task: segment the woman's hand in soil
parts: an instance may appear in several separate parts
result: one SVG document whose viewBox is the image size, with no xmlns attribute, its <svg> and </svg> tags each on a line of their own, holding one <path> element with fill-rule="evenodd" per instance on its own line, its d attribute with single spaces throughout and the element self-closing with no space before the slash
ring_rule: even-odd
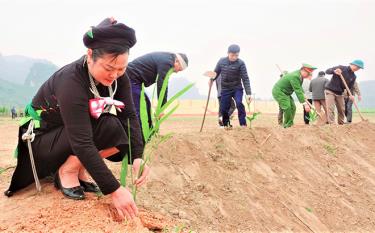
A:
<svg viewBox="0 0 375 233">
<path fill-rule="evenodd" d="M 138 213 L 138 210 L 130 192 L 125 188 L 121 186 L 118 189 L 111 194 L 112 198 L 112 201 L 118 213 L 120 220 L 124 220 L 126 218 L 125 217 L 129 220 L 133 219 Z"/>
<path fill-rule="evenodd" d="M 143 170 L 142 173 L 139 177 L 139 178 L 134 181 L 136 185 L 137 186 L 139 187 L 143 185 L 146 181 L 146 179 L 150 171 L 150 169 L 147 164 L 144 164 Z M 139 172 L 141 167 L 144 162 L 142 159 L 135 159 L 133 163 L 133 171 L 136 176 L 138 176 Z"/>
</svg>

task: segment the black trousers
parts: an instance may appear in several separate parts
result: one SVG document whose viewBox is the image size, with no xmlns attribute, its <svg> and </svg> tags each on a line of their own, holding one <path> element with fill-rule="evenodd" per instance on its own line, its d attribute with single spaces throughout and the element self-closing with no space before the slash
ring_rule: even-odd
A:
<svg viewBox="0 0 375 233">
<path fill-rule="evenodd" d="M 45 178 L 47 176 L 54 174 L 73 152 L 68 139 L 64 126 L 60 126 L 47 131 L 35 130 L 36 135 L 34 141 L 31 143 L 37 172 L 39 179 Z M 120 149 L 118 153 L 107 158 L 108 160 L 116 162 L 122 161 L 123 157 L 128 153 L 128 138 L 124 124 L 116 116 L 108 114 L 103 114 L 93 125 L 93 141 L 98 150 L 101 150 L 113 147 Z M 12 177 L 9 191 L 14 192 L 27 186 L 33 183 L 34 181 L 27 143 L 21 140 L 22 134 L 27 131 L 28 124 L 19 128 L 19 137 L 18 150 L 17 165 Z"/>
<path fill-rule="evenodd" d="M 232 115 L 236 108 L 235 100 L 232 97 L 230 104 L 229 115 L 229 116 L 233 116 Z M 219 104 L 219 108 L 218 115 L 220 117 L 222 117 L 221 109 L 220 105 L 221 97 L 218 97 Z"/>
<path fill-rule="evenodd" d="M 345 98 L 345 115 L 348 123 L 351 123 L 352 121 L 352 108 L 353 102 L 349 99 L 351 98 Z"/>
</svg>

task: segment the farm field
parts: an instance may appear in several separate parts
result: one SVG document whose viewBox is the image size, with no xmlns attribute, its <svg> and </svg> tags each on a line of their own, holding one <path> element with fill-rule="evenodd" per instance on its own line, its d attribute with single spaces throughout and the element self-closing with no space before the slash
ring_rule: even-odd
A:
<svg viewBox="0 0 375 233">
<path fill-rule="evenodd" d="M 203 132 L 199 133 L 202 116 L 198 114 L 200 109 L 188 111 L 182 106 L 180 111 L 163 125 L 161 130 L 162 134 L 173 133 L 172 138 L 160 145 L 155 152 L 150 166 L 152 170 L 146 185 L 140 189 L 137 199 L 137 203 L 140 210 L 139 218 L 132 222 L 117 222 L 109 197 L 99 197 L 95 195 L 88 195 L 85 201 L 75 201 L 66 199 L 53 186 L 52 179 L 43 179 L 42 184 L 43 192 L 37 195 L 33 184 L 10 198 L 1 195 L 0 200 L 0 232 L 147 232 L 152 231 L 167 232 L 271 232 L 277 231 L 310 232 L 372 232 L 375 226 L 375 114 L 365 113 L 368 122 L 363 122 L 355 115 L 353 125 L 304 126 L 300 112 L 296 117 L 296 126 L 285 130 L 277 125 L 275 111 L 264 112 L 254 121 L 252 129 L 239 127 L 235 117 L 233 121 L 234 129 L 228 131 L 218 128 L 214 110 L 208 115 Z M 0 174 L 0 190 L 5 191 L 9 184 L 16 160 L 12 156 L 17 140 L 17 122 L 3 116 L 0 120 L 0 168 L 12 167 Z M 121 164 L 107 163 L 113 172 L 119 177 Z"/>
</svg>

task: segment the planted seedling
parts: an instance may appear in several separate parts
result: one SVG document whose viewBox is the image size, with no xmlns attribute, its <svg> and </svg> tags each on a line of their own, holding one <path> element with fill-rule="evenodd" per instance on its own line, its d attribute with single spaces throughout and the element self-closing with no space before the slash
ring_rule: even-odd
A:
<svg viewBox="0 0 375 233">
<path fill-rule="evenodd" d="M 308 118 L 306 115 L 306 117 L 309 121 L 310 122 L 312 123 L 316 121 L 318 117 L 318 115 L 316 111 L 316 109 L 312 108 L 311 109 L 309 113 L 309 114 Z"/>
<path fill-rule="evenodd" d="M 253 112 L 253 114 L 251 114 L 248 116 L 246 116 L 246 120 L 247 120 L 249 124 L 249 127 L 251 130 L 252 126 L 252 121 L 256 120 L 257 116 L 261 114 L 260 112 Z M 248 109 L 249 113 L 250 111 L 250 103 L 247 103 Z"/>
<path fill-rule="evenodd" d="M 255 112 L 249 116 L 246 117 L 246 118 L 249 123 L 250 130 L 252 127 L 252 121 L 256 120 L 257 116 L 261 114 L 260 112 Z"/>
<path fill-rule="evenodd" d="M 163 101 L 166 95 L 167 88 L 169 79 L 174 70 L 171 68 L 167 73 L 164 79 L 158 98 L 156 109 L 150 108 L 151 113 L 152 123 L 150 126 L 149 122 L 147 110 L 147 105 L 145 95 L 145 87 L 142 83 L 142 88 L 140 98 L 140 113 L 141 125 L 142 133 L 146 149 L 146 144 L 151 146 L 143 152 L 142 158 L 142 162 L 138 174 L 135 174 L 137 180 L 142 174 L 145 166 L 145 165 L 150 162 L 152 152 L 157 148 L 159 144 L 171 138 L 172 133 L 165 135 L 161 136 L 159 132 L 161 124 L 171 116 L 177 109 L 179 105 L 177 104 L 170 110 L 165 114 L 164 113 L 169 106 L 173 103 L 181 96 L 193 87 L 193 83 L 186 86 L 167 101 L 163 105 Z M 128 158 L 126 155 L 123 160 L 120 179 L 121 185 L 126 186 L 126 181 L 128 165 Z M 134 183 L 134 179 L 133 174 L 131 168 L 132 188 L 132 193 L 134 201 L 136 201 L 137 187 Z M 131 153 L 130 130 L 129 121 L 128 123 L 129 151 L 129 158 L 132 162 Z M 153 103 L 156 85 L 155 84 L 153 91 L 151 103 Z M 156 84 L 159 77 L 157 75 Z"/>
</svg>

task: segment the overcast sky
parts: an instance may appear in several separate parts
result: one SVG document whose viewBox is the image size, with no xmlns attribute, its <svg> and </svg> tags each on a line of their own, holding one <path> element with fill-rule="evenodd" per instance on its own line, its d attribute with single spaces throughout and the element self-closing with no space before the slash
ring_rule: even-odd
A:
<svg viewBox="0 0 375 233">
<path fill-rule="evenodd" d="M 131 51 L 130 60 L 149 52 L 158 51 L 185 52 L 190 60 L 188 70 L 177 74 L 174 78 L 183 76 L 196 83 L 202 94 L 207 92 L 207 79 L 201 75 L 204 71 L 213 69 L 220 57 L 226 56 L 227 48 L 230 44 L 235 43 L 241 46 L 240 58 L 244 60 L 247 66 L 253 91 L 257 97 L 270 98 L 272 86 L 278 78 L 278 71 L 275 64 L 279 64 L 284 69 L 291 71 L 299 68 L 304 61 L 324 70 L 338 64 L 346 65 L 354 59 L 364 59 L 365 69 L 358 72 L 359 81 L 375 79 L 375 0 L 230 0 L 185 0 L 181 1 L 175 0 L 132 0 L 79 1 L 43 0 L 0 0 L 0 52 L 4 55 L 22 55 L 38 58 L 45 58 L 60 66 L 70 63 L 86 52 L 82 42 L 82 36 L 91 25 L 96 25 L 107 16 L 113 16 L 136 30 L 138 42 Z"/>
</svg>

